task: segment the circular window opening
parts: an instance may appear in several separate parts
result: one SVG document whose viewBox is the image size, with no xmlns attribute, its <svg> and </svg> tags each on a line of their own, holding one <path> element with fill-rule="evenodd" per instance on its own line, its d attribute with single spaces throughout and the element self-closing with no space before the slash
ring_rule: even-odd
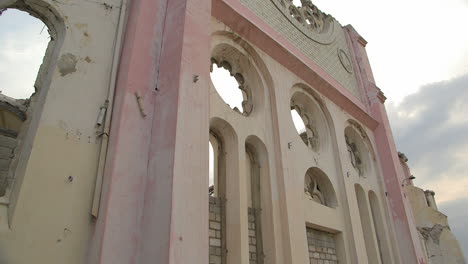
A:
<svg viewBox="0 0 468 264">
<path fill-rule="evenodd" d="M 211 71 L 210 76 L 213 84 L 217 92 L 226 104 L 228 104 L 230 108 L 242 114 L 247 115 L 251 112 L 252 108 L 251 104 L 248 103 L 250 98 L 246 91 L 245 86 L 245 79 L 241 73 L 233 73 L 232 68 L 229 62 L 225 61 L 218 63 L 216 60 L 212 59 L 211 66 Z"/>
</svg>

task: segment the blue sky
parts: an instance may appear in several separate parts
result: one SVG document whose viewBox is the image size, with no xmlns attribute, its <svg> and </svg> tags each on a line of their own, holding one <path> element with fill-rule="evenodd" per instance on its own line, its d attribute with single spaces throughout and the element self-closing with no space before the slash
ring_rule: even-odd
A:
<svg viewBox="0 0 468 264">
<path fill-rule="evenodd" d="M 407 154 L 413 174 L 417 177 L 415 184 L 425 189 L 435 190 L 440 210 L 448 215 L 450 224 L 468 257 L 468 229 L 466 225 L 468 217 L 468 124 L 468 42 L 468 0 L 417 0 L 405 1 L 401 0 L 387 1 L 359 0 L 352 1 L 338 0 L 314 0 L 315 4 L 325 12 L 332 14 L 343 25 L 351 24 L 369 42 L 367 49 L 377 84 L 384 92 L 388 98 L 386 105 L 398 149 Z M 8 10 L 0 16 L 0 89 L 4 94 L 17 98 L 27 98 L 34 91 L 33 84 L 49 38 L 43 24 L 36 19 L 17 11 Z"/>
</svg>

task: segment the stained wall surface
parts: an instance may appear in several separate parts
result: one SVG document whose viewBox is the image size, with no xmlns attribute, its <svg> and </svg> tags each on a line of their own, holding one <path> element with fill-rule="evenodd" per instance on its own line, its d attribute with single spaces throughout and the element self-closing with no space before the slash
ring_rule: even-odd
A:
<svg viewBox="0 0 468 264">
<path fill-rule="evenodd" d="M 27 12 L 43 21 L 49 30 L 52 40 L 47 51 L 35 85 L 37 90 L 31 101 L 31 105 L 24 128 L 18 135 L 19 141 L 14 159 L 13 177 L 7 188 L 6 194 L 0 198 L 0 263 L 16 264 L 29 263 L 86 263 L 90 236 L 94 221 L 91 214 L 101 146 L 106 137 L 102 135 L 102 129 L 96 126 L 98 114 L 108 99 L 108 92 L 111 85 L 113 63 L 115 52 L 115 45 L 122 1 L 112 0 L 104 2 L 98 1 L 7 0 L 0 2 L 0 10 L 7 8 L 15 8 Z"/>
</svg>

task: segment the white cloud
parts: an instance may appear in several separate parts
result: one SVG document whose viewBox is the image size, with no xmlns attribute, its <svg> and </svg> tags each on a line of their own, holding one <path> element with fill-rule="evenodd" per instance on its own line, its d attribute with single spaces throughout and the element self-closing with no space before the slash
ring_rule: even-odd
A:
<svg viewBox="0 0 468 264">
<path fill-rule="evenodd" d="M 28 98 L 34 91 L 34 83 L 49 41 L 49 36 L 46 27 L 44 30 L 44 24 L 39 20 L 32 17 L 27 13 L 15 10 L 8 10 L 0 16 L 0 89 L 4 95 L 16 98 Z"/>
<path fill-rule="evenodd" d="M 344 25 L 352 24 L 361 35 L 369 42 L 367 49 L 377 84 L 383 90 L 390 101 L 400 102 L 406 95 L 417 92 L 420 87 L 427 84 L 456 77 L 468 72 L 468 34 L 464 34 L 463 30 L 468 28 L 468 5 L 465 1 L 457 0 L 416 0 L 406 1 L 402 0 L 386 1 L 358 0 L 354 1 L 336 0 L 313 0 L 320 9 L 330 13 Z"/>
</svg>

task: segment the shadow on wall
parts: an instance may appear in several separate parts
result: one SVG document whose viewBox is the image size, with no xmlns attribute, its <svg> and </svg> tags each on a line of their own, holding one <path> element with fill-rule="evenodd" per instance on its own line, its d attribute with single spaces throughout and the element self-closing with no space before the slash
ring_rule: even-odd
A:
<svg viewBox="0 0 468 264">
<path fill-rule="evenodd" d="M 4 257 L 5 255 L 4 250 L 0 249 L 0 264 L 8 264 L 5 258 Z"/>
</svg>

